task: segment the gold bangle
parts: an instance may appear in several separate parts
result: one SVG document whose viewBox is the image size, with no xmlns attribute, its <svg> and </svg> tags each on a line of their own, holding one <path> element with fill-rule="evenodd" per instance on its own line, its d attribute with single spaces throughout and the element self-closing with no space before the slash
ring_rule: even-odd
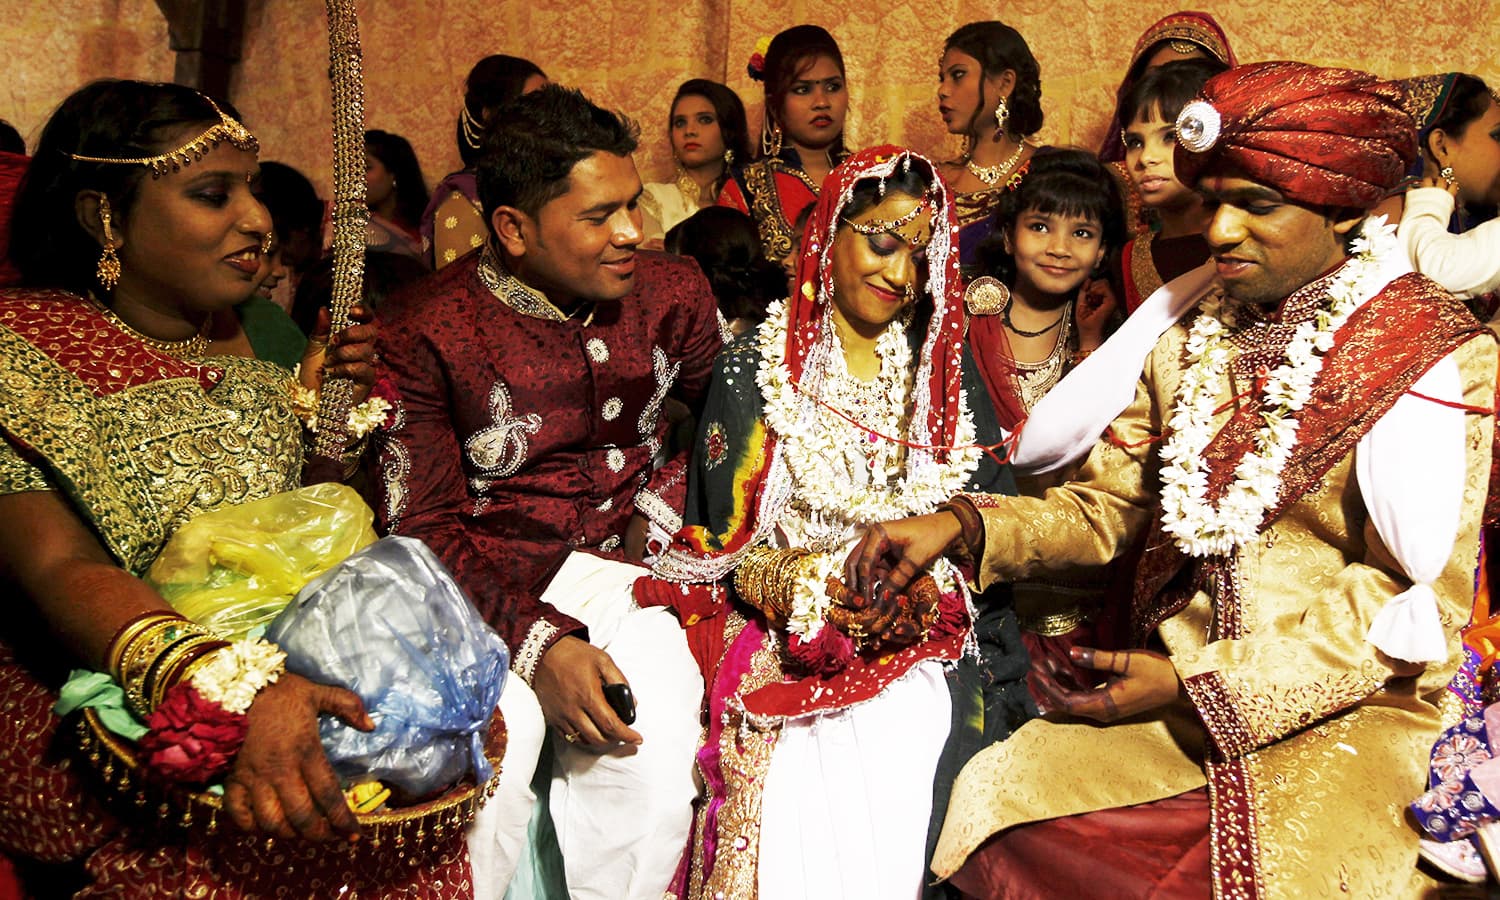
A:
<svg viewBox="0 0 1500 900">
<path fill-rule="evenodd" d="M 189 623 L 187 619 L 167 617 L 155 620 L 139 632 L 120 654 L 120 663 L 115 676 L 124 690 L 128 702 L 137 714 L 144 717 L 151 712 L 147 679 L 153 664 L 161 654 L 182 637 L 183 627 Z"/>
<path fill-rule="evenodd" d="M 191 665 L 215 650 L 228 645 L 227 641 L 206 631 L 199 633 L 192 633 L 163 652 L 149 674 L 147 684 L 147 694 L 153 709 L 161 705 L 167 692 L 174 686 L 184 680 L 185 673 Z"/>
<path fill-rule="evenodd" d="M 147 611 L 127 621 L 116 633 L 105 651 L 105 670 L 113 676 L 116 680 L 120 682 L 120 669 L 125 649 L 147 629 L 153 625 L 166 620 L 174 621 L 182 618 L 177 612 Z"/>
</svg>

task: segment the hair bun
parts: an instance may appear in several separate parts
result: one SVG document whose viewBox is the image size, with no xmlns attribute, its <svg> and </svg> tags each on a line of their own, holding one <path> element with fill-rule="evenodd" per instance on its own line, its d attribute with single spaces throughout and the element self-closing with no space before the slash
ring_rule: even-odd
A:
<svg viewBox="0 0 1500 900">
<path fill-rule="evenodd" d="M 753 52 L 748 61 L 747 68 L 747 74 L 753 80 L 759 82 L 765 82 L 765 55 L 769 49 L 771 38 L 763 36 L 756 43 Z"/>
</svg>

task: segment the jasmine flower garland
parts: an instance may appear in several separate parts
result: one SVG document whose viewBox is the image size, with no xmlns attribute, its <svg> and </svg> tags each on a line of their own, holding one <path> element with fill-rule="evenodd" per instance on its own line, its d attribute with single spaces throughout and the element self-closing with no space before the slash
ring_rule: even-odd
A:
<svg viewBox="0 0 1500 900">
<path fill-rule="evenodd" d="M 881 371 L 872 385 L 859 386 L 848 372 L 841 344 L 834 333 L 820 398 L 809 397 L 794 384 L 785 357 L 788 311 L 784 302 L 772 303 L 758 336 L 762 361 L 756 376 L 764 399 L 765 421 L 782 445 L 796 503 L 831 534 L 846 535 L 853 528 L 930 512 L 963 488 L 979 459 L 972 414 L 963 402 L 954 444 L 962 449 L 948 451 L 948 461 L 916 473 L 910 472 L 908 448 L 890 439 L 907 434 L 912 352 L 903 323 L 893 320 L 876 340 Z M 831 601 L 827 594 L 828 579 L 842 579 L 843 558 L 839 553 L 817 552 L 795 582 L 787 632 L 810 642 L 822 631 Z M 944 595 L 959 589 L 955 571 L 947 559 L 939 559 L 930 570 Z M 856 425 L 821 405 L 818 400 L 846 411 L 856 394 L 866 401 L 852 417 L 862 424 Z"/>
<path fill-rule="evenodd" d="M 1188 363 L 1168 425 L 1171 433 L 1161 450 L 1163 526 L 1184 553 L 1198 557 L 1229 554 L 1257 536 L 1266 511 L 1276 502 L 1282 488 L 1282 472 L 1298 440 L 1298 412 L 1306 405 L 1326 354 L 1334 345 L 1334 335 L 1378 285 L 1386 255 L 1399 251 L 1394 228 L 1378 216 L 1365 222 L 1362 234 L 1351 243 L 1352 257 L 1328 285 L 1328 307 L 1297 327 L 1285 352 L 1285 361 L 1266 376 L 1260 414 L 1262 422 L 1251 448 L 1235 467 L 1234 478 L 1215 508 L 1207 499 L 1208 470 L 1203 454 L 1217 432 L 1214 421 L 1219 389 L 1231 358 L 1220 301 L 1205 302 L 1185 344 Z"/>
</svg>

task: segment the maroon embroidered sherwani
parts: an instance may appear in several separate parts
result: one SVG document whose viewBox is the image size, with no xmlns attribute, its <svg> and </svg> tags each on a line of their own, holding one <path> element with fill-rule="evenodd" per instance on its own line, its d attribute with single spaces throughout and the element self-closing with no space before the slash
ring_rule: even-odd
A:
<svg viewBox="0 0 1500 900">
<path fill-rule="evenodd" d="M 394 297 L 381 310 L 380 364 L 400 394 L 393 425 L 381 438 L 379 515 L 386 530 L 422 539 L 437 553 L 512 650 L 512 669 L 529 682 L 537 661 L 560 635 L 584 635 L 582 624 L 539 599 L 555 573 L 574 549 L 623 560 L 621 545 L 628 522 L 637 510 L 662 520 L 665 506 L 681 512 L 681 464 L 652 468 L 667 431 L 661 404 L 670 395 L 695 409 L 706 390 L 721 340 L 709 285 L 694 262 L 651 252 L 638 253 L 634 288 L 624 300 L 594 304 L 566 319 L 553 306 L 523 292 L 505 291 L 493 257 L 486 250 L 459 261 Z"/>
</svg>

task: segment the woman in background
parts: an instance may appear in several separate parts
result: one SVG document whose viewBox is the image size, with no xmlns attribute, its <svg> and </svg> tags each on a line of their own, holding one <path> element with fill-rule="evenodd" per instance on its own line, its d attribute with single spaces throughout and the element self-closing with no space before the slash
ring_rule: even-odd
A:
<svg viewBox="0 0 1500 900">
<path fill-rule="evenodd" d="M 1099 158 L 1108 164 L 1126 199 L 1129 227 L 1134 231 L 1149 227 L 1142 217 L 1141 198 L 1125 168 L 1124 126 L 1129 123 L 1120 115 L 1119 102 L 1143 73 L 1168 62 L 1197 58 L 1212 58 L 1230 68 L 1238 64 L 1224 31 L 1210 13 L 1181 11 L 1164 17 L 1147 29 L 1138 40 L 1118 90 L 1116 110 L 1107 128 L 1099 150 Z"/>
<path fill-rule="evenodd" d="M 1500 105 L 1483 80 L 1461 72 L 1410 79 L 1404 82 L 1419 129 L 1421 180 L 1407 193 L 1398 231 L 1414 268 L 1462 299 L 1466 299 L 1485 322 L 1494 318 L 1498 308 L 1493 295 L 1486 301 L 1482 296 L 1500 288 L 1500 220 L 1493 219 L 1474 226 L 1467 220 L 1466 207 L 1493 208 L 1500 203 Z"/>
<path fill-rule="evenodd" d="M 430 197 L 418 160 L 409 142 L 399 135 L 379 130 L 367 130 L 365 134 L 366 182 L 366 202 L 371 214 L 366 244 L 368 249 L 403 253 L 421 258 L 420 221 Z"/>
<path fill-rule="evenodd" d="M 800 24 L 777 34 L 763 53 L 751 57 L 750 76 L 765 83 L 765 100 L 761 147 L 762 157 L 738 170 L 717 200 L 755 218 L 767 259 L 777 263 L 796 258 L 798 250 L 793 238 L 794 222 L 817 200 L 823 180 L 848 155 L 843 132 L 849 102 L 842 53 L 832 36 L 822 27 Z"/>
<path fill-rule="evenodd" d="M 1025 176 L 1034 149 L 1025 139 L 1043 127 L 1039 65 L 1022 36 L 1014 29 L 996 20 L 964 24 L 947 39 L 939 68 L 938 108 L 949 133 L 963 136 L 965 147 L 961 158 L 942 164 L 941 172 L 954 191 L 955 212 L 960 231 L 960 262 L 966 276 L 972 276 L 979 244 L 990 234 L 1002 195 L 1017 188 Z"/>
<path fill-rule="evenodd" d="M 717 300 L 722 334 L 726 343 L 752 330 L 764 319 L 770 302 L 786 297 L 786 280 L 782 268 L 764 258 L 755 224 L 747 215 L 736 210 L 716 206 L 700 210 L 668 232 L 665 244 L 668 252 L 692 257 L 699 263 Z"/>
<path fill-rule="evenodd" d="M 449 174 L 437 185 L 421 217 L 420 232 L 423 253 L 431 268 L 439 269 L 483 244 L 490 232 L 482 214 L 473 167 L 481 154 L 486 125 L 501 106 L 548 83 L 548 78 L 538 66 L 523 58 L 497 54 L 483 58 L 473 66 L 466 79 L 463 103 L 456 125 L 456 143 L 464 168 Z"/>
<path fill-rule="evenodd" d="M 730 177 L 731 165 L 748 160 L 750 151 L 744 107 L 737 94 L 725 85 L 705 79 L 692 79 L 680 85 L 672 105 L 668 123 L 676 175 L 673 181 L 646 183 L 640 200 L 643 217 L 642 229 L 647 246 L 659 246 L 668 231 L 698 211 L 714 203 Z"/>
</svg>

